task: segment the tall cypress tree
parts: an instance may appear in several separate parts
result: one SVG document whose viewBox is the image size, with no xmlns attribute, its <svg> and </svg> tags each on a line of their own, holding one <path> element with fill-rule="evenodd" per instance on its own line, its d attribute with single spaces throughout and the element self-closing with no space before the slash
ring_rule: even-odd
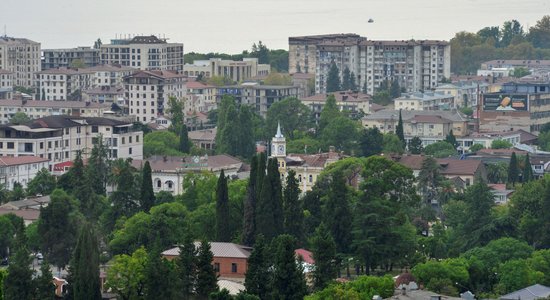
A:
<svg viewBox="0 0 550 300">
<path fill-rule="evenodd" d="M 348 67 L 345 67 L 343 73 L 342 78 L 342 82 L 341 89 L 345 91 L 349 90 L 351 86 L 351 76 L 350 71 Z"/>
<path fill-rule="evenodd" d="M 282 187 L 279 174 L 277 160 L 272 158 L 268 162 L 268 170 L 267 174 L 263 179 L 262 188 L 257 206 L 256 219 L 257 232 L 263 234 L 269 240 L 282 233 L 284 220 L 282 204 L 282 196 L 281 191 Z"/>
<path fill-rule="evenodd" d="M 251 246 L 254 244 L 255 228 L 255 217 L 256 195 L 256 182 L 258 163 L 258 155 L 253 155 L 251 162 L 251 166 L 249 180 L 247 188 L 247 192 L 244 207 L 243 225 L 242 242 L 244 245 Z"/>
<path fill-rule="evenodd" d="M 213 254 L 212 254 L 209 242 L 205 241 L 202 241 L 198 252 L 197 263 L 197 280 L 195 289 L 197 296 L 203 299 L 207 299 L 210 293 L 214 292 L 218 290 L 217 281 L 217 276 L 214 269 L 212 265 Z"/>
<path fill-rule="evenodd" d="M 91 224 L 84 224 L 81 229 L 79 237 L 74 252 L 72 264 L 72 284 L 74 299 L 88 299 L 90 300 L 101 299 L 99 271 L 99 251 L 97 238 Z"/>
<path fill-rule="evenodd" d="M 173 263 L 161 257 L 157 241 L 151 252 L 150 250 L 147 260 L 145 281 L 146 291 L 146 300 L 163 299 L 180 299 L 181 291 L 177 289 L 178 285 L 173 283 L 177 281 L 177 275 L 174 269 Z"/>
<path fill-rule="evenodd" d="M 179 135 L 180 141 L 179 146 L 179 150 L 184 153 L 189 153 L 190 151 L 190 144 L 191 144 L 189 139 L 187 126 L 184 123 L 181 127 L 181 129 Z"/>
<path fill-rule="evenodd" d="M 327 75 L 326 87 L 326 91 L 327 93 L 339 91 L 341 87 L 340 84 L 340 79 L 339 70 L 334 61 L 332 61 L 329 71 Z"/>
<path fill-rule="evenodd" d="M 402 143 L 404 148 L 406 146 L 406 142 L 405 141 L 403 125 L 402 114 L 401 110 L 399 110 L 399 118 L 398 123 L 396 129 L 396 134 Z"/>
<path fill-rule="evenodd" d="M 269 289 L 270 265 L 268 259 L 269 258 L 267 245 L 266 245 L 264 237 L 260 233 L 257 237 L 252 251 L 248 260 L 248 266 L 245 278 L 245 284 L 246 292 L 257 296 L 264 300 L 270 292 Z"/>
<path fill-rule="evenodd" d="M 510 183 L 514 186 L 517 181 L 518 183 L 519 175 L 519 168 L 516 154 L 513 152 L 509 163 L 508 172 L 508 183 Z"/>
<path fill-rule="evenodd" d="M 525 157 L 524 166 L 522 174 L 523 174 L 523 182 L 528 182 L 532 180 L 533 180 L 533 174 L 532 167 L 530 162 L 529 153 L 527 153 Z"/>
<path fill-rule="evenodd" d="M 279 235 L 274 242 L 275 255 L 273 265 L 273 272 L 271 285 L 272 295 L 272 299 L 303 299 L 307 292 L 307 287 L 301 264 L 298 263 L 295 256 L 296 242 L 292 236 L 288 235 Z"/>
<path fill-rule="evenodd" d="M 146 161 L 144 166 L 142 170 L 142 178 L 140 194 L 141 198 L 141 209 L 147 213 L 153 205 L 154 207 L 155 200 L 155 196 L 153 190 L 153 186 L 151 173 L 152 173 L 151 167 L 149 161 Z"/>
<path fill-rule="evenodd" d="M 51 272 L 49 263 L 45 260 L 43 261 L 40 269 L 41 275 L 37 277 L 34 281 L 35 290 L 35 294 L 34 299 L 38 299 L 43 300 L 51 299 L 51 300 L 55 299 L 55 286 L 52 281 L 53 280 L 53 276 Z"/>
<path fill-rule="evenodd" d="M 95 193 L 99 195 L 105 195 L 106 189 L 106 185 L 108 170 L 107 159 L 108 155 L 106 146 L 103 142 L 103 138 L 101 135 L 97 137 L 97 141 L 92 149 L 91 154 L 88 160 L 88 164 L 85 169 L 85 173 L 86 172 L 89 179 L 89 183 Z"/>
<path fill-rule="evenodd" d="M 222 170 L 219 177 L 217 184 L 216 193 L 217 197 L 216 206 L 216 223 L 217 241 L 222 242 L 229 242 L 231 239 L 230 223 L 229 204 L 227 181 L 223 170 Z"/>
<path fill-rule="evenodd" d="M 330 187 L 325 204 L 324 210 L 325 220 L 333 238 L 337 246 L 338 253 L 348 253 L 351 240 L 351 234 L 350 230 L 352 223 L 352 216 L 349 204 L 349 198 L 347 195 L 347 186 L 343 174 L 339 171 L 332 173 Z"/>
<path fill-rule="evenodd" d="M 260 197 L 261 190 L 262 188 L 263 180 L 266 174 L 267 168 L 267 156 L 266 152 L 261 152 L 258 157 L 257 165 L 256 178 L 256 199 L 257 201 Z"/>
<path fill-rule="evenodd" d="M 452 145 L 453 145 L 454 148 L 456 148 L 458 147 L 458 143 L 455 136 L 454 135 L 452 128 L 447 135 L 445 139 L 445 141 Z"/>
<path fill-rule="evenodd" d="M 300 194 L 300 190 L 298 182 L 296 178 L 296 174 L 294 170 L 289 170 L 287 177 L 286 184 L 283 195 L 284 223 L 284 232 L 295 237 L 298 240 L 300 240 L 302 236 L 303 224 L 303 211 L 301 203 L 299 198 Z"/>
<path fill-rule="evenodd" d="M 249 158 L 254 154 L 255 150 L 254 130 L 253 121 L 253 114 L 254 114 L 251 110 L 250 106 L 246 105 L 241 105 L 239 109 L 239 113 L 238 117 L 239 121 L 239 129 L 238 131 L 240 135 L 238 144 L 239 148 L 237 155 L 245 158 Z"/>
<path fill-rule="evenodd" d="M 15 248 L 13 247 L 14 252 L 10 258 L 10 263 L 7 269 L 8 273 L 4 280 L 4 299 L 12 299 L 31 300 L 33 296 L 33 289 L 32 274 L 33 272 L 30 268 L 31 259 L 29 255 L 29 251 L 26 246 L 26 238 L 24 232 L 24 228 L 17 228 Z"/>
<path fill-rule="evenodd" d="M 196 277 L 197 253 L 196 248 L 190 234 L 188 232 L 184 238 L 182 243 L 179 248 L 180 252 L 178 260 L 176 261 L 176 265 L 180 287 L 182 299 L 190 299 L 194 293 L 194 287 L 196 283 Z"/>
<path fill-rule="evenodd" d="M 336 278 L 337 274 L 337 267 L 335 263 L 336 255 L 336 245 L 328 229 L 324 223 L 321 223 L 315 232 L 315 234 L 312 240 L 312 250 L 315 263 L 313 274 L 313 283 L 316 290 L 320 290 L 326 287 L 330 281 Z"/>
</svg>

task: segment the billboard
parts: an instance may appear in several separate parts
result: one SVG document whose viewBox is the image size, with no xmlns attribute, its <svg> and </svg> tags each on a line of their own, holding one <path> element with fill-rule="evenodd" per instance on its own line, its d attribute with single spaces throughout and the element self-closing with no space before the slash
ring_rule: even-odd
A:
<svg viewBox="0 0 550 300">
<path fill-rule="evenodd" d="M 515 95 L 509 94 L 484 94 L 483 97 L 483 111 L 528 111 L 528 95 L 526 94 Z"/>
</svg>

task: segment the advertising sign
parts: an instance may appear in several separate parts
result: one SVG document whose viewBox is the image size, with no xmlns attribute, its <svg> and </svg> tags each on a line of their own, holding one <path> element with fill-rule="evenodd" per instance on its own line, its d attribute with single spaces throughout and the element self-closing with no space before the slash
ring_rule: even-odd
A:
<svg viewBox="0 0 550 300">
<path fill-rule="evenodd" d="M 483 97 L 483 111 L 528 111 L 528 95 L 522 94 L 524 95 L 499 94 L 484 94 Z"/>
</svg>

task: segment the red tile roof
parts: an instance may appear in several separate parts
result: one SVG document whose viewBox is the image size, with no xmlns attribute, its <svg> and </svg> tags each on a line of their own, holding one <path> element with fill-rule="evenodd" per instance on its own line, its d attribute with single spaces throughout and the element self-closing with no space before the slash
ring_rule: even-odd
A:
<svg viewBox="0 0 550 300">
<path fill-rule="evenodd" d="M 309 264 L 315 264 L 315 260 L 313 258 L 313 253 L 305 249 L 300 248 L 295 250 L 295 255 L 298 257 L 302 257 L 303 261 Z"/>
<path fill-rule="evenodd" d="M 45 162 L 49 161 L 47 160 L 49 159 L 33 156 L 23 156 L 13 157 L 3 156 L 1 157 L 0 158 L 0 166 L 11 166 L 36 163 Z"/>
</svg>

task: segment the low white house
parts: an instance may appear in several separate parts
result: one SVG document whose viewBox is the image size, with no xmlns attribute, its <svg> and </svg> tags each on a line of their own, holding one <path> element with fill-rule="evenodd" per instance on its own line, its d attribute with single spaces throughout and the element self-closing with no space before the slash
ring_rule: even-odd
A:
<svg viewBox="0 0 550 300">
<path fill-rule="evenodd" d="M 16 157 L 0 156 L 0 184 L 4 185 L 7 190 L 12 190 L 15 183 L 17 182 L 21 184 L 23 188 L 26 188 L 28 182 L 34 178 L 37 172 L 44 168 L 48 169 L 49 165 L 49 159 L 35 156 L 20 156 Z"/>
</svg>

